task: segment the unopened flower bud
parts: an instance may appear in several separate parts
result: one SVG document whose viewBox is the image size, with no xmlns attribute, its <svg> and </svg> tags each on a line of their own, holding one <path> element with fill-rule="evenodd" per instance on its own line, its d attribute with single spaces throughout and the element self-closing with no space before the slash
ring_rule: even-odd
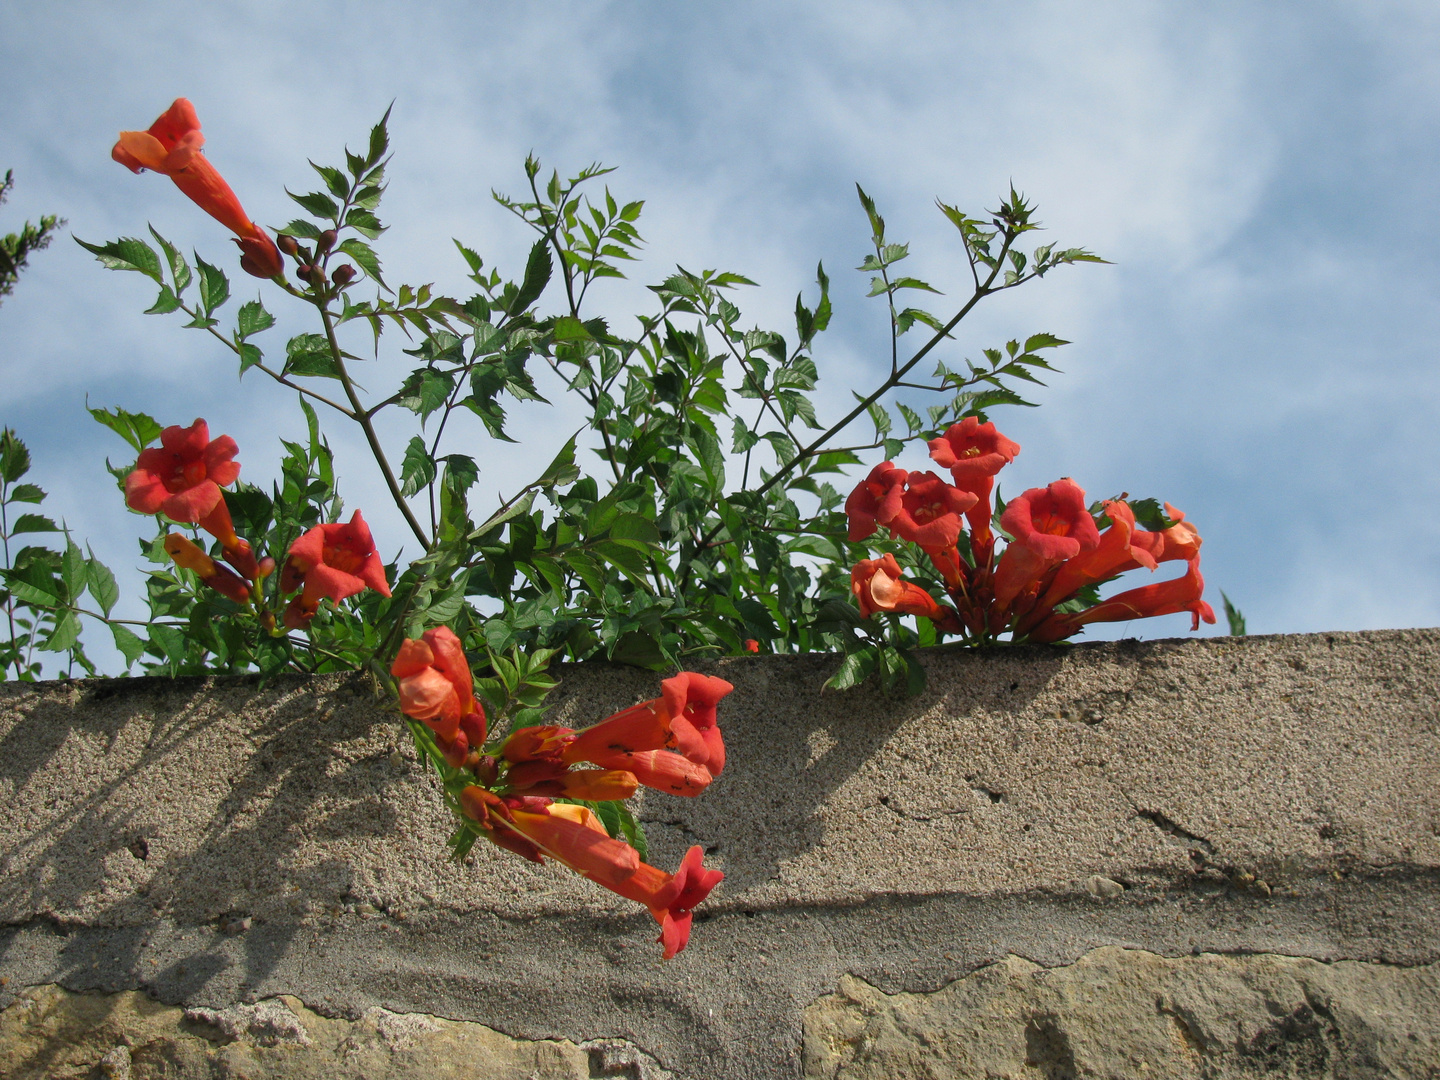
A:
<svg viewBox="0 0 1440 1080">
<path fill-rule="evenodd" d="M 332 274 L 332 279 L 335 284 L 342 287 L 350 283 L 356 277 L 356 271 L 353 265 L 347 263 L 341 265 L 334 270 Z"/>
<path fill-rule="evenodd" d="M 257 578 L 262 579 L 267 577 L 275 571 L 276 567 L 276 561 L 273 557 L 267 556 L 259 561 Z"/>
<path fill-rule="evenodd" d="M 295 269 L 296 277 L 305 282 L 309 282 L 313 269 L 309 264 L 300 264 Z"/>
<path fill-rule="evenodd" d="M 316 251 L 323 254 L 331 249 L 335 243 L 338 237 L 337 231 L 332 229 L 322 232 L 316 241 Z"/>
<path fill-rule="evenodd" d="M 281 251 L 290 256 L 295 256 L 299 250 L 299 244 L 295 237 L 288 235 L 282 235 L 278 238 L 277 245 Z"/>
<path fill-rule="evenodd" d="M 488 787 L 495 785 L 498 775 L 498 762 L 491 754 L 479 758 L 477 763 L 473 767 L 473 771 L 482 784 Z"/>
</svg>

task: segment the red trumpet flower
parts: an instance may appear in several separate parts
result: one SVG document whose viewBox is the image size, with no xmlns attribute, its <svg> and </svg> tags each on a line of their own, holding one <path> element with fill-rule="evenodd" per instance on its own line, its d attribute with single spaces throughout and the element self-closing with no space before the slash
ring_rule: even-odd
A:
<svg viewBox="0 0 1440 1080">
<path fill-rule="evenodd" d="M 420 638 L 403 641 L 390 672 L 397 679 L 401 712 L 427 724 L 447 751 L 456 741 L 463 741 L 463 746 L 455 748 L 456 756 L 463 759 L 468 748 L 482 746 L 486 735 L 486 718 L 483 706 L 475 699 L 473 678 L 459 638 L 448 627 L 440 626 L 427 631 Z"/>
<path fill-rule="evenodd" d="M 1217 622 L 1213 610 L 1202 598 L 1204 585 L 1197 558 L 1189 561 L 1186 573 L 1178 578 L 1141 587 L 1123 592 L 1081 612 L 1068 614 L 1053 613 L 1030 634 L 1031 640 L 1039 642 L 1057 641 L 1072 635 L 1085 625 L 1094 622 L 1121 621 L 1189 611 L 1192 615 L 1192 631 L 1197 629 L 1202 620 L 1209 624 Z"/>
<path fill-rule="evenodd" d="M 200 150 L 205 141 L 193 106 L 186 98 L 180 98 L 145 131 L 122 131 L 112 151 L 112 158 L 136 173 L 149 169 L 169 176 L 192 201 L 236 234 L 242 254 L 241 265 L 246 272 L 264 279 L 283 273 L 283 260 L 276 246 L 267 233 L 248 218 L 233 191 Z"/>
<path fill-rule="evenodd" d="M 723 873 L 703 867 L 703 850 L 697 845 L 688 851 L 677 874 L 672 875 L 641 861 L 634 847 L 610 837 L 594 813 L 585 806 L 552 803 L 549 799 L 530 797 L 501 797 L 478 786 L 469 786 L 461 794 L 462 809 L 495 842 L 541 863 L 546 855 L 621 896 L 645 905 L 660 926 L 665 959 L 670 959 L 687 946 L 691 925 L 691 912 L 723 878 Z"/>
<path fill-rule="evenodd" d="M 303 585 L 303 594 L 287 607 L 285 621 L 287 626 L 294 629 L 304 626 L 315 613 L 322 598 L 337 602 L 370 587 L 388 598 L 391 594 L 382 560 L 375 548 L 370 531 L 358 509 L 349 523 L 322 524 L 310 529 L 291 545 L 280 583 L 281 592 L 291 592 Z"/>
<path fill-rule="evenodd" d="M 848 540 L 859 541 L 872 535 L 878 527 L 891 521 L 900 510 L 908 473 L 904 470 L 894 468 L 893 464 L 887 461 L 875 466 L 867 477 L 852 492 L 844 505 L 849 524 Z"/>
<path fill-rule="evenodd" d="M 903 578 L 901 569 L 893 555 L 887 553 L 879 560 L 861 560 L 852 570 L 852 592 L 857 598 L 862 616 L 870 617 L 878 611 L 925 616 L 935 622 L 937 627 L 948 632 L 958 632 L 961 628 L 955 612 L 940 605 L 926 590 Z"/>
<path fill-rule="evenodd" d="M 1045 487 L 1028 490 L 1008 504 L 1001 518 L 1001 526 L 1015 538 L 1006 548 L 996 568 L 993 587 L 996 604 L 1005 609 L 1023 592 L 1038 587 L 1041 576 L 1059 563 L 1096 548 L 1100 542 L 1098 530 L 1086 507 L 1083 490 L 1066 477 Z"/>
</svg>

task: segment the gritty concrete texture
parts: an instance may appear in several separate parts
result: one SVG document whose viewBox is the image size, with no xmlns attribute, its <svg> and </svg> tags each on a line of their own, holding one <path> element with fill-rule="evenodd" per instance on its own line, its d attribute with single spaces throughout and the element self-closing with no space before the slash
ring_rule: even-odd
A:
<svg viewBox="0 0 1440 1080">
<path fill-rule="evenodd" d="M 654 863 L 673 868 L 688 844 L 701 843 L 728 877 L 699 914 L 689 950 L 662 964 L 647 915 L 560 868 L 538 868 L 482 844 L 461 868 L 445 862 L 446 811 L 396 719 L 362 677 L 102 681 L 0 686 L 0 998 L 1 1009 L 35 986 L 104 994 L 141 989 L 159 1003 L 213 1011 L 290 996 L 323 1016 L 355 1021 L 372 1007 L 481 1025 L 516 1040 L 621 1040 L 678 1077 L 798 1077 L 805 1009 L 858 979 L 884 993 L 929 993 L 1012 956 L 1052 969 L 1113 945 L 1169 956 L 1254 953 L 1417 969 L 1440 957 L 1440 630 L 929 652 L 927 692 L 909 701 L 870 690 L 820 694 L 833 657 L 745 658 L 702 667 L 737 684 L 720 711 L 731 764 L 699 800 L 652 795 L 642 805 Z M 658 676 L 631 668 L 565 668 L 553 718 L 576 727 L 658 692 Z"/>
<path fill-rule="evenodd" d="M 1424 1078 L 1440 1073 L 1440 965 L 1406 968 L 1349 961 L 1330 963 L 1272 955 L 1162 957 L 1148 952 L 1105 947 L 1084 955 L 1076 964 L 1048 969 L 1013 955 L 932 993 L 887 994 L 852 976 L 843 977 L 839 992 L 821 999 L 805 1010 L 805 1080 L 883 1080 L 1093 1077 L 1217 1080 L 1268 1077 L 1343 1078 Z"/>
</svg>

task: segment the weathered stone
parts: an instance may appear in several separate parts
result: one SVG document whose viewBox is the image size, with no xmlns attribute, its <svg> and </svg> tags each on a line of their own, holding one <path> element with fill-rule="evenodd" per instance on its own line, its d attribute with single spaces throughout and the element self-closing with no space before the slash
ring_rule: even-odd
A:
<svg viewBox="0 0 1440 1080">
<path fill-rule="evenodd" d="M 1163 957 L 1147 952 L 1108 947 L 1091 952 L 1072 965 L 1046 969 L 1014 955 L 932 992 L 887 994 L 850 975 L 842 980 L 840 992 L 820 999 L 805 1010 L 805 1077 L 809 1080 L 1039 1080 L 1166 1078 L 1170 1080 L 1241 1080 L 1245 1078 L 1425 1078 L 1440 1075 L 1440 966 L 1405 968 L 1346 961 L 1327 964 L 1308 959 L 1272 955 Z"/>
<path fill-rule="evenodd" d="M 819 693 L 836 660 L 825 656 L 736 659 L 702 667 L 736 683 L 720 714 L 730 755 L 726 772 L 696 801 L 651 794 L 641 805 L 653 862 L 669 868 L 696 842 L 727 879 L 698 913 L 689 949 L 662 964 L 649 915 L 561 868 L 536 866 L 482 844 L 462 868 L 446 860 L 447 811 L 394 713 L 361 677 L 109 680 L 0 687 L 0 1009 L 44 984 L 100 994 L 142 989 L 152 1002 L 225 1018 L 259 1054 L 309 1052 L 274 1015 L 242 1011 L 283 999 L 353 1023 L 373 1008 L 479 1024 L 513 1039 L 603 1048 L 615 1076 L 648 1061 L 683 1078 L 761 1080 L 800 1075 L 803 1010 L 851 976 L 887 993 L 934 991 L 1014 955 L 1058 969 L 1105 945 L 1165 955 L 1265 953 L 1416 968 L 1440 959 L 1440 630 L 924 652 L 930 687 L 914 700 L 876 692 Z M 577 727 L 658 692 L 653 672 L 586 665 L 562 668 L 553 719 Z M 98 1043 L 92 1061 L 121 1076 L 126 1055 Z"/>
<path fill-rule="evenodd" d="M 84 1080 L 98 1075 L 119 1080 L 209 1080 L 216 1077 L 255 1080 L 438 1080 L 483 1077 L 487 1080 L 585 1080 L 598 1075 L 662 1078 L 663 1074 L 632 1049 L 628 1057 L 613 1047 L 581 1047 L 567 1041 L 515 1040 L 482 1025 L 370 1008 L 355 1020 L 325 1018 L 290 996 L 222 1010 L 186 1009 L 157 1003 L 141 993 L 76 994 L 48 985 L 28 990 L 0 1015 L 0 1075 L 10 1080 Z"/>
</svg>

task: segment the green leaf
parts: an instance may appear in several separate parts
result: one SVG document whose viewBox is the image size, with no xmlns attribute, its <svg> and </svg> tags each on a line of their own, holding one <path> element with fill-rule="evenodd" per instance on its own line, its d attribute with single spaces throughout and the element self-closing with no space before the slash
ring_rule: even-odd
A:
<svg viewBox="0 0 1440 1080">
<path fill-rule="evenodd" d="M 275 324 L 275 319 L 257 299 L 243 303 L 237 315 L 237 334 L 242 341 L 255 334 L 270 328 Z"/>
<path fill-rule="evenodd" d="M 47 532 L 60 532 L 60 528 L 49 518 L 40 514 L 26 513 L 18 517 L 11 529 L 12 536 L 24 533 Z"/>
<path fill-rule="evenodd" d="M 66 549 L 62 557 L 61 568 L 61 577 L 71 602 L 77 602 L 84 590 L 87 578 L 87 562 L 84 552 L 71 540 L 67 538 Z"/>
<path fill-rule="evenodd" d="M 322 192 L 315 192 L 298 195 L 286 189 L 286 194 L 294 201 L 316 218 L 334 220 L 338 218 L 340 211 L 339 205 L 328 195 Z"/>
<path fill-rule="evenodd" d="M 643 515 L 632 513 L 620 513 L 609 529 L 609 538 L 616 540 L 626 540 L 639 541 L 647 545 L 659 544 L 661 537 L 659 531 L 651 520 Z"/>
<path fill-rule="evenodd" d="M 7 502 L 14 503 L 19 502 L 37 504 L 42 503 L 47 494 L 41 488 L 33 484 L 21 484 L 11 488 Z"/>
<path fill-rule="evenodd" d="M 91 595 L 101 607 L 102 613 L 108 617 L 119 597 L 119 589 L 114 575 L 94 554 L 87 546 L 88 559 L 86 565 L 86 584 Z"/>
<path fill-rule="evenodd" d="M 386 111 L 379 122 L 372 129 L 370 136 L 368 153 L 365 164 L 366 168 L 376 165 L 384 155 L 388 147 L 388 135 L 387 126 L 393 103 Z"/>
<path fill-rule="evenodd" d="M 339 244 L 337 250 L 349 255 L 370 278 L 387 291 L 391 291 L 384 281 L 381 272 L 381 263 L 373 248 L 361 240 L 352 237 L 346 239 Z"/>
<path fill-rule="evenodd" d="M 874 648 L 868 648 L 846 655 L 837 671 L 824 685 L 824 689 L 842 690 L 849 689 L 862 683 L 874 670 L 876 663 L 876 654 Z"/>
<path fill-rule="evenodd" d="M 628 632 L 621 636 L 610 650 L 609 657 L 610 661 L 655 670 L 668 666 L 668 660 L 658 642 L 649 634 L 639 630 Z"/>
<path fill-rule="evenodd" d="M 94 255 L 107 269 L 137 271 L 152 279 L 158 284 L 164 284 L 159 255 L 145 242 L 137 238 L 122 238 L 103 245 L 93 245 L 76 237 L 76 242 Z"/>
<path fill-rule="evenodd" d="M 162 285 L 161 290 L 154 304 L 143 312 L 146 314 L 167 314 L 176 310 L 180 307 L 180 300 L 168 285 Z"/>
<path fill-rule="evenodd" d="M 141 413 L 130 413 L 117 406 L 113 413 L 104 409 L 89 408 L 87 404 L 87 409 L 95 420 L 120 435 L 138 452 L 146 448 L 160 436 L 162 429 L 161 425 L 148 415 Z"/>
<path fill-rule="evenodd" d="M 238 346 L 239 370 L 241 375 L 250 368 L 261 362 L 263 358 L 263 352 L 256 346 L 249 343 L 243 343 Z"/>
<path fill-rule="evenodd" d="M 7 587 L 16 600 L 37 607 L 51 609 L 64 605 L 60 595 L 61 585 L 46 567 L 38 564 L 32 564 L 20 570 L 0 570 Z"/>
<path fill-rule="evenodd" d="M 1247 636 L 1246 620 L 1242 612 L 1232 604 L 1227 595 L 1222 590 L 1221 594 L 1223 606 L 1231 636 Z"/>
<path fill-rule="evenodd" d="M 642 862 L 648 861 L 648 853 L 646 840 L 643 829 L 640 824 L 632 815 L 628 807 L 624 802 L 613 802 L 618 812 L 620 830 L 627 841 L 636 851 Z"/>
<path fill-rule="evenodd" d="M 279 230 L 281 234 L 288 235 L 304 239 L 314 240 L 319 238 L 323 231 L 318 226 L 311 222 L 303 219 L 295 219 L 284 228 Z"/>
<path fill-rule="evenodd" d="M 116 647 L 125 659 L 127 669 L 137 661 L 146 649 L 146 642 L 125 626 L 117 623 L 111 623 L 110 627 Z"/>
<path fill-rule="evenodd" d="M 182 294 L 192 281 L 192 274 L 188 264 L 178 249 L 162 236 L 151 225 L 150 232 L 161 246 L 171 271 L 175 294 Z"/>
<path fill-rule="evenodd" d="M 385 229 L 376 216 L 368 210 L 359 206 L 354 206 L 345 215 L 344 225 L 355 230 L 372 240 L 376 239 Z"/>
<path fill-rule="evenodd" d="M 339 379 L 327 339 L 320 334 L 301 334 L 291 338 L 287 345 L 287 357 L 283 370 L 284 374 Z"/>
<path fill-rule="evenodd" d="M 343 172 L 332 167 L 319 165 L 310 160 L 311 167 L 321 176 L 330 192 L 335 198 L 343 200 L 350 194 L 350 184 Z"/>
<path fill-rule="evenodd" d="M 533 245 L 528 258 L 523 282 L 508 308 L 508 313 L 513 317 L 527 310 L 539 297 L 548 283 L 553 270 L 553 263 L 547 239 L 542 238 Z"/>
<path fill-rule="evenodd" d="M 79 617 L 72 611 L 66 611 L 57 618 L 53 629 L 42 646 L 47 651 L 63 652 L 75 646 L 79 639 L 81 628 Z"/>
<path fill-rule="evenodd" d="M 208 316 L 228 300 L 230 293 L 228 280 L 221 270 L 205 262 L 196 254 L 196 262 L 200 276 L 200 296 L 203 309 Z"/>
<path fill-rule="evenodd" d="M 28 472 L 31 462 L 28 449 L 12 428 L 5 428 L 0 433 L 0 479 L 7 483 L 12 483 Z M 27 501 L 40 502 L 43 497 L 43 491 L 33 485 L 22 485 L 22 488 L 31 489 L 40 494 L 39 498 L 23 499 L 17 494 L 12 493 L 11 497 L 12 501 Z M 14 490 L 19 493 L 21 487 Z"/>
<path fill-rule="evenodd" d="M 410 440 L 402 463 L 401 474 L 401 495 L 407 498 L 415 494 L 434 480 L 436 473 L 436 463 L 430 456 L 424 441 L 418 435 Z"/>
</svg>

